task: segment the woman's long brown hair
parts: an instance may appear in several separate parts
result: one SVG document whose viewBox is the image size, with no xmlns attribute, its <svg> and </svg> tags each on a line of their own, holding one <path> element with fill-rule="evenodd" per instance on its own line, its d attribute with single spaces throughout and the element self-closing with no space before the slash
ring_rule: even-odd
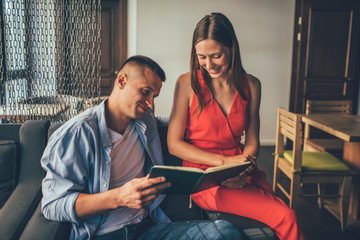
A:
<svg viewBox="0 0 360 240">
<path fill-rule="evenodd" d="M 190 62 L 191 84 L 192 88 L 198 99 L 197 113 L 200 114 L 206 104 L 203 100 L 203 96 L 197 74 L 197 70 L 201 69 L 202 75 L 207 86 L 210 91 L 213 99 L 213 88 L 211 84 L 211 78 L 207 71 L 200 67 L 196 53 L 195 45 L 202 40 L 212 39 L 229 48 L 231 55 L 231 63 L 228 70 L 231 84 L 233 84 L 238 93 L 243 99 L 247 100 L 244 89 L 244 70 L 241 61 L 239 45 L 232 24 L 226 16 L 220 13 L 212 13 L 207 15 L 199 21 L 194 31 L 193 36 Z"/>
</svg>

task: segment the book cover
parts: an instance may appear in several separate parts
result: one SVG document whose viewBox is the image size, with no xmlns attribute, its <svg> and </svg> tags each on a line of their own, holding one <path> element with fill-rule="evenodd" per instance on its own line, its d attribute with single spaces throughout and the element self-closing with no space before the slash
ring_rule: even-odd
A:
<svg viewBox="0 0 360 240">
<path fill-rule="evenodd" d="M 206 171 L 196 168 L 176 166 L 169 166 L 157 165 L 153 166 L 150 172 L 150 178 L 162 176 L 166 178 L 168 182 L 171 182 L 172 186 L 164 191 L 164 193 L 169 194 L 190 194 L 205 190 L 216 186 L 220 185 L 222 181 L 228 178 L 234 177 L 238 175 L 250 166 L 251 162 L 245 162 L 243 163 L 226 165 L 208 168 Z"/>
</svg>

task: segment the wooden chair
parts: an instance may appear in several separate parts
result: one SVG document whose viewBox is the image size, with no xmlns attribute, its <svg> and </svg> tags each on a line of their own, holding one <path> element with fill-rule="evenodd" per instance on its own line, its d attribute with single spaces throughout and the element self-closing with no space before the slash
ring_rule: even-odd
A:
<svg viewBox="0 0 360 240">
<path fill-rule="evenodd" d="M 340 160 L 334 156 L 326 152 L 302 152 L 302 130 L 301 115 L 292 113 L 279 107 L 278 112 L 274 172 L 273 187 L 274 193 L 279 188 L 289 200 L 289 206 L 294 209 L 296 208 L 300 197 L 318 197 L 318 203 L 320 208 L 324 207 L 330 211 L 334 216 L 340 220 L 342 230 L 346 229 L 348 215 L 350 188 L 353 172 Z M 326 194 L 320 186 L 329 183 L 339 185 L 339 192 L 335 195 Z M 313 194 L 305 194 L 302 190 L 303 183 L 317 184 L 317 193 Z M 292 140 L 292 150 L 284 150 L 285 139 Z M 290 186 L 286 185 L 285 177 L 290 180 Z"/>
<path fill-rule="evenodd" d="M 311 129 L 309 125 L 305 123 L 304 134 L 304 151 L 330 152 L 337 156 L 342 156 L 343 146 L 343 140 L 336 138 L 321 138 L 323 137 L 315 138 L 311 137 Z M 352 102 L 349 100 L 307 100 L 306 105 L 306 109 L 305 114 L 311 114 L 322 113 L 331 114 L 335 113 L 348 114 L 352 114 Z"/>
</svg>

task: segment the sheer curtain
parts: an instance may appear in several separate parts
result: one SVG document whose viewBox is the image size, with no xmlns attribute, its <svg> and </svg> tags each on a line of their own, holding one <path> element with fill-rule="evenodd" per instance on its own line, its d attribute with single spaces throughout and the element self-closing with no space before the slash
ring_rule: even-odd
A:
<svg viewBox="0 0 360 240">
<path fill-rule="evenodd" d="M 100 95 L 101 67 L 100 59 L 101 55 L 100 45 L 101 41 L 101 0 L 1 0 L 1 12 L 0 72 L 1 81 L 0 94 L 1 98 L 0 117 L 11 122 L 22 122 L 28 119 L 49 119 L 55 121 L 65 121 L 84 109 L 91 103 L 95 103 Z"/>
</svg>

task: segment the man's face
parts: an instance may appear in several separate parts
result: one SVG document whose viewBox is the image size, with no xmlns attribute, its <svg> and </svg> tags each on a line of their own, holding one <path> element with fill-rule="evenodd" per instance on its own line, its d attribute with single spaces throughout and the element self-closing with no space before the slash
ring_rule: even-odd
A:
<svg viewBox="0 0 360 240">
<path fill-rule="evenodd" d="M 154 100 L 159 94 L 162 86 L 162 82 L 160 78 L 148 68 L 145 67 L 144 74 L 140 73 L 131 74 L 127 80 L 125 85 L 123 89 L 124 99 L 125 109 L 127 116 L 133 119 L 141 119 L 148 110 L 154 106 Z"/>
</svg>

